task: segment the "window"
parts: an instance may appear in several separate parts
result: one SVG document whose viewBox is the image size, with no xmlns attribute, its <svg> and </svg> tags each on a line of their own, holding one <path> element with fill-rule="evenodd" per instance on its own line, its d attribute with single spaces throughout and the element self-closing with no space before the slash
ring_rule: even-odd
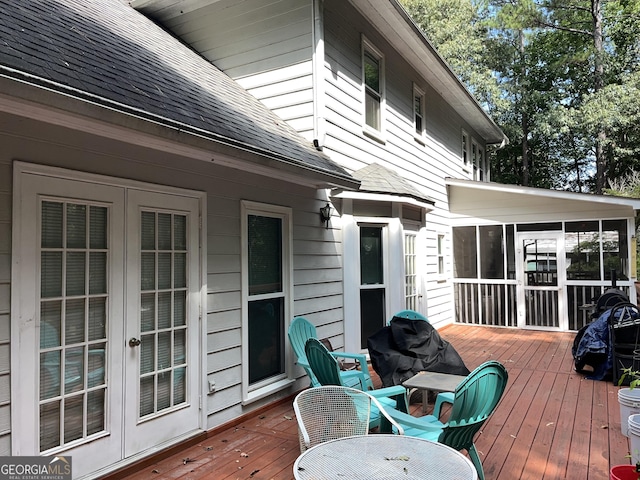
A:
<svg viewBox="0 0 640 480">
<path fill-rule="evenodd" d="M 361 348 L 367 348 L 367 339 L 385 325 L 386 319 L 385 294 L 386 290 L 384 268 L 383 227 L 375 226 L 360 226 L 360 280 L 361 344 Z"/>
<path fill-rule="evenodd" d="M 478 175 L 478 147 L 475 141 L 476 140 L 472 140 L 472 145 L 471 158 L 473 169 L 473 179 L 477 181 Z"/>
<path fill-rule="evenodd" d="M 363 76 L 365 100 L 365 128 L 368 127 L 377 132 L 382 131 L 382 110 L 384 103 L 384 59 L 381 53 L 374 48 L 367 40 L 363 38 Z"/>
<path fill-rule="evenodd" d="M 275 383 L 286 378 L 286 368 L 285 319 L 289 318 L 290 284 L 290 209 L 243 202 L 243 272 L 245 272 L 244 294 L 246 311 L 243 318 L 245 375 L 243 382 L 246 398 L 252 396 L 249 392 Z"/>
<path fill-rule="evenodd" d="M 418 87 L 414 83 L 413 90 L 413 99 L 414 121 L 415 134 L 416 138 L 420 139 L 424 136 L 425 130 L 425 93 Z"/>
<path fill-rule="evenodd" d="M 445 267 L 444 248 L 445 238 L 444 234 L 438 234 L 437 239 L 437 261 L 438 277 L 445 277 Z"/>
<path fill-rule="evenodd" d="M 418 283 L 416 252 L 416 234 L 412 232 L 413 233 L 406 233 L 404 237 L 405 278 L 405 309 L 418 310 Z"/>
<path fill-rule="evenodd" d="M 462 134 L 462 157 L 463 165 L 466 166 L 469 164 L 469 138 L 467 133 L 463 131 Z"/>
<path fill-rule="evenodd" d="M 482 148 L 478 147 L 477 151 L 478 161 L 477 180 L 482 181 L 486 181 L 487 166 L 484 151 Z"/>
</svg>

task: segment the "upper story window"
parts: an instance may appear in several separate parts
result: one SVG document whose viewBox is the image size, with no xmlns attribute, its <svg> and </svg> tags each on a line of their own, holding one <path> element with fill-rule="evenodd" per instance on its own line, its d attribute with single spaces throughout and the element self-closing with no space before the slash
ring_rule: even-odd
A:
<svg viewBox="0 0 640 480">
<path fill-rule="evenodd" d="M 478 155 L 478 146 L 474 139 L 472 142 L 471 154 L 471 158 L 473 169 L 473 179 L 476 180 L 478 179 L 478 166 L 479 162 Z"/>
<path fill-rule="evenodd" d="M 414 133 L 417 139 L 421 139 L 424 135 L 425 131 L 425 93 L 419 87 L 414 84 L 413 89 L 413 104 L 414 126 L 415 129 Z"/>
<path fill-rule="evenodd" d="M 362 46 L 363 70 L 363 77 L 365 101 L 365 128 L 369 128 L 376 132 L 382 132 L 382 114 L 384 103 L 384 57 L 380 52 L 363 37 Z"/>
<path fill-rule="evenodd" d="M 486 175 L 487 171 L 486 158 L 484 150 L 480 147 L 478 147 L 477 152 L 478 159 L 477 180 L 482 181 L 487 181 Z"/>
<path fill-rule="evenodd" d="M 464 131 L 462 131 L 462 159 L 464 167 L 468 166 L 469 162 L 469 138 L 468 134 Z"/>
</svg>

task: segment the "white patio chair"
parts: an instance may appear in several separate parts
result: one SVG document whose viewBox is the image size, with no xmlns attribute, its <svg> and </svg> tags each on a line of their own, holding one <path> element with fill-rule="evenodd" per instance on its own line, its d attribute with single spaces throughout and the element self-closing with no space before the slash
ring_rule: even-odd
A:
<svg viewBox="0 0 640 480">
<path fill-rule="evenodd" d="M 347 387 L 334 385 L 310 388 L 299 393 L 295 398 L 293 404 L 297 422 L 301 452 L 318 444 L 331 440 L 343 437 L 368 434 L 370 421 L 375 416 L 384 416 L 388 422 L 392 425 L 394 433 L 402 435 L 404 432 L 401 426 L 389 416 L 377 399 L 363 391 Z"/>
</svg>

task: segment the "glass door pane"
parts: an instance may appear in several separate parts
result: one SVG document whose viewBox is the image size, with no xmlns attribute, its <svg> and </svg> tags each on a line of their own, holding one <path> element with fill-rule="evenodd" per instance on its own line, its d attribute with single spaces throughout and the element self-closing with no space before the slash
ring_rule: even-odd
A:
<svg viewBox="0 0 640 480">
<path fill-rule="evenodd" d="M 107 349 L 107 268 L 109 253 L 107 242 L 108 214 L 106 207 L 75 202 L 43 201 L 41 205 L 40 254 L 41 283 L 40 296 L 40 391 L 39 395 L 40 445 L 41 452 L 88 440 L 97 434 L 106 430 L 106 397 L 107 391 L 105 358 Z"/>
<path fill-rule="evenodd" d="M 139 318 L 140 336 L 139 387 L 140 391 L 139 416 L 144 417 L 156 414 L 186 402 L 187 361 L 186 354 L 187 349 L 186 298 L 188 289 L 187 280 L 187 224 L 185 215 L 146 210 L 141 212 L 140 265 L 140 314 Z"/>
</svg>

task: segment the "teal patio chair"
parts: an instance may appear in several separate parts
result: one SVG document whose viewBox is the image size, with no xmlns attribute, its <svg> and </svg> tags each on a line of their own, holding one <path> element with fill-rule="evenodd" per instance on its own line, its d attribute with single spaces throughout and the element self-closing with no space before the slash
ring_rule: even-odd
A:
<svg viewBox="0 0 640 480">
<path fill-rule="evenodd" d="M 346 387 L 332 385 L 310 388 L 299 393 L 294 399 L 293 406 L 298 426 L 298 430 L 301 453 L 318 444 L 334 439 L 357 435 L 365 435 L 369 433 L 372 415 L 382 414 L 393 427 L 394 433 L 403 435 L 403 428 L 389 416 L 376 398 L 363 391 Z"/>
<path fill-rule="evenodd" d="M 321 342 L 314 338 L 310 338 L 305 345 L 305 351 L 310 367 L 321 386 L 346 386 L 337 360 L 327 349 Z M 408 405 L 406 389 L 400 385 L 383 388 L 370 390 L 366 391 L 381 403 L 384 408 L 393 408 L 397 411 L 402 412 L 408 412 Z M 380 414 L 376 413 L 372 418 L 370 424 L 371 428 L 379 427 L 381 431 L 390 432 L 390 427 Z M 363 377 L 359 383 L 361 385 L 367 381 Z"/>
<path fill-rule="evenodd" d="M 403 318 L 411 320 L 418 320 L 429 321 L 426 317 L 419 313 L 413 310 L 404 310 L 394 314 L 390 320 L 386 323 L 391 324 L 392 320 L 397 317 L 399 318 Z"/>
<path fill-rule="evenodd" d="M 312 370 L 309 366 L 305 351 L 306 342 L 310 338 L 318 339 L 317 335 L 316 328 L 313 324 L 303 317 L 295 317 L 291 323 L 288 330 L 288 337 L 293 350 L 297 358 L 297 364 L 301 366 L 305 371 L 310 379 L 311 387 L 316 387 L 321 385 L 316 378 Z M 357 370 L 341 370 L 341 375 L 345 386 L 354 387 L 363 390 L 373 389 L 373 384 L 369 374 L 368 366 L 365 355 L 361 354 L 341 352 L 331 352 L 332 355 L 338 359 L 347 359 L 355 361 L 357 365 Z"/>
<path fill-rule="evenodd" d="M 405 435 L 423 438 L 445 444 L 457 450 L 466 450 L 476 469 L 480 480 L 485 479 L 481 461 L 473 441 L 474 437 L 495 409 L 499 402 L 505 390 L 508 378 L 508 373 L 503 365 L 495 361 L 489 361 L 484 363 L 471 372 L 463 382 L 456 388 L 452 408 L 447 422 L 443 423 L 438 420 L 439 412 L 421 417 L 415 417 L 404 412 L 386 407 L 387 413 L 403 426 Z"/>
</svg>

